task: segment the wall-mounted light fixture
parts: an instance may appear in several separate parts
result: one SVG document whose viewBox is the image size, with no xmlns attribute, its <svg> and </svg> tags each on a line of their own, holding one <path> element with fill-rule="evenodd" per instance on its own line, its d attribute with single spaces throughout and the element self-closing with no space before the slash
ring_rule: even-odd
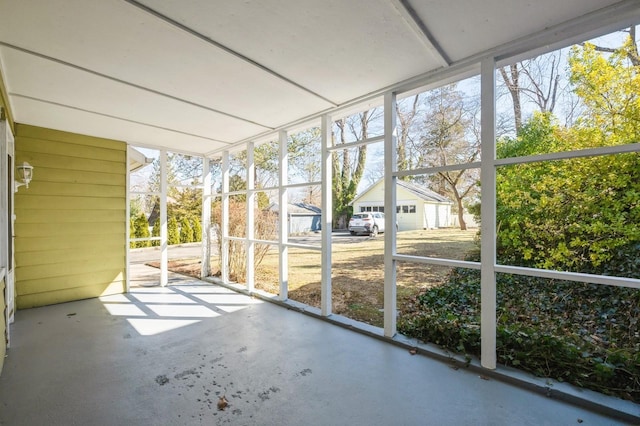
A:
<svg viewBox="0 0 640 426">
<path fill-rule="evenodd" d="M 26 162 L 24 162 L 16 166 L 18 180 L 15 181 L 15 192 L 18 192 L 18 188 L 21 186 L 26 186 L 27 189 L 33 176 L 33 166 Z"/>
</svg>

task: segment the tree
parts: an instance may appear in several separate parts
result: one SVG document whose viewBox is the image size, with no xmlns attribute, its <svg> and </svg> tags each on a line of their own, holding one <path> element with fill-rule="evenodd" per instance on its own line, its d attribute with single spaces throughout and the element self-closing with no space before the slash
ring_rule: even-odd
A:
<svg viewBox="0 0 640 426">
<path fill-rule="evenodd" d="M 595 45 L 587 43 L 572 48 L 569 62 L 571 73 L 571 82 L 575 88 L 575 92 L 580 98 L 588 112 L 578 119 L 577 127 L 584 129 L 598 129 L 609 145 L 624 143 L 637 142 L 640 135 L 640 65 L 634 65 L 634 61 L 628 58 L 637 56 L 637 43 L 630 36 L 621 47 L 605 57 Z"/>
<path fill-rule="evenodd" d="M 135 229 L 134 232 L 134 238 L 148 238 L 150 235 L 149 229 L 149 225 L 145 215 L 142 211 L 136 218 L 134 224 Z M 136 247 L 151 247 L 150 241 L 136 241 Z"/>
<path fill-rule="evenodd" d="M 289 156 L 289 175 L 303 182 L 316 182 L 321 180 L 321 167 L 320 128 L 314 127 L 309 129 L 290 135 L 288 146 Z M 303 202 L 314 205 L 321 205 L 320 192 L 320 185 L 310 185 L 305 188 Z"/>
<path fill-rule="evenodd" d="M 178 221 L 182 221 L 186 217 L 190 217 L 195 215 L 200 216 L 202 211 L 202 189 L 198 188 L 187 187 L 183 188 L 173 188 L 170 192 L 170 197 L 167 206 L 169 216 L 175 216 Z"/>
<path fill-rule="evenodd" d="M 515 132 L 517 135 L 523 124 L 523 113 L 527 99 L 530 105 L 534 105 L 537 111 L 554 113 L 558 98 L 563 91 L 560 67 L 562 60 L 562 51 L 557 51 L 499 68 L 500 75 L 511 97 Z"/>
<path fill-rule="evenodd" d="M 168 241 L 168 245 L 174 245 L 180 243 L 180 235 L 177 218 L 171 216 L 168 221 L 167 227 L 168 237 L 167 236 Z"/>
<path fill-rule="evenodd" d="M 550 161 L 501 167 L 497 175 L 497 191 L 498 257 L 502 263 L 590 273 L 636 276 L 640 273 L 640 263 L 628 260 L 635 258 L 640 242 L 640 171 L 640 157 L 634 153 L 559 161 Z M 501 157 L 528 155 L 597 146 L 608 143 L 601 133 L 590 129 L 563 129 L 555 123 L 549 114 L 537 114 L 524 126 L 517 138 L 504 140 L 496 146 Z"/>
<path fill-rule="evenodd" d="M 409 170 L 411 165 L 411 157 L 409 152 L 410 144 L 416 143 L 413 138 L 414 129 L 416 125 L 420 100 L 420 94 L 418 94 L 407 100 L 398 102 L 397 107 L 397 126 L 398 130 L 397 145 L 397 160 L 398 170 Z M 407 180 L 409 177 L 403 177 L 400 179 Z"/>
<path fill-rule="evenodd" d="M 190 222 L 189 217 L 183 216 L 180 222 L 180 243 L 189 243 L 194 241 L 193 229 Z"/>
<path fill-rule="evenodd" d="M 129 232 L 130 238 L 136 238 L 135 234 L 136 234 L 135 222 L 133 218 L 130 218 L 129 221 Z M 136 248 L 136 242 L 130 242 L 130 248 Z"/>
<path fill-rule="evenodd" d="M 152 237 L 160 237 L 160 219 L 156 218 L 153 225 L 152 230 L 152 234 L 151 232 Z M 160 245 L 160 241 L 158 240 L 153 240 L 151 245 L 154 246 L 158 246 Z"/>
<path fill-rule="evenodd" d="M 367 155 L 367 145 L 363 144 L 353 148 L 347 148 L 333 153 L 333 171 L 332 178 L 334 227 L 344 229 L 352 212 L 351 203 L 355 197 L 358 186 L 363 176 Z M 335 142 L 335 132 L 332 131 L 333 145 L 342 145 L 347 143 L 347 132 L 357 140 L 366 140 L 369 136 L 369 128 L 374 121 L 379 119 L 380 113 L 376 108 L 351 116 L 346 119 L 340 119 L 335 122 L 337 132 L 339 136 L 339 143 Z"/>
<path fill-rule="evenodd" d="M 418 167 L 434 167 L 470 163 L 476 161 L 480 154 L 480 145 L 477 121 L 475 117 L 477 106 L 465 101 L 464 95 L 457 89 L 455 83 L 428 92 L 426 99 L 426 109 L 423 114 L 422 125 L 422 133 L 418 145 L 415 149 L 418 154 Z M 436 192 L 447 195 L 455 200 L 459 223 L 461 231 L 467 229 L 466 223 L 464 219 L 464 201 L 475 194 L 478 189 L 477 183 L 479 179 L 478 170 L 471 169 L 437 172 L 431 182 L 437 185 Z"/>
<path fill-rule="evenodd" d="M 508 67 L 509 72 L 508 73 L 506 67 L 502 67 L 498 69 L 506 86 L 512 99 L 515 129 L 516 133 L 519 131 L 522 125 L 522 107 L 520 97 L 520 74 L 518 64 L 513 64 Z"/>
<path fill-rule="evenodd" d="M 191 219 L 192 226 L 193 230 L 194 242 L 198 242 L 202 241 L 202 229 L 201 222 L 199 218 L 199 217 L 192 216 Z"/>
<path fill-rule="evenodd" d="M 561 161 L 526 164 L 501 168 L 497 178 L 497 205 L 499 256 L 510 263 L 565 270 L 636 277 L 640 274 L 640 265 L 635 261 L 640 240 L 640 157 L 636 154 L 618 154 Z M 640 133 L 640 66 L 634 65 L 633 57 L 637 52 L 637 43 L 629 36 L 620 48 L 608 52 L 590 43 L 572 47 L 569 58 L 570 81 L 585 110 L 572 128 L 561 128 L 549 114 L 535 116 L 516 139 L 505 140 L 497 146 L 500 158 L 623 144 L 636 142 Z"/>
<path fill-rule="evenodd" d="M 628 29 L 624 31 L 630 35 L 627 38 L 627 42 L 623 48 L 624 49 L 616 48 L 612 48 L 603 46 L 599 46 L 589 43 L 595 50 L 599 52 L 614 53 L 616 54 L 621 53 L 627 56 L 628 60 L 630 61 L 633 66 L 640 66 L 640 55 L 638 45 L 638 41 L 636 38 L 636 34 L 637 30 L 636 26 L 633 26 Z M 581 46 L 585 47 L 588 43 L 583 43 Z"/>
</svg>

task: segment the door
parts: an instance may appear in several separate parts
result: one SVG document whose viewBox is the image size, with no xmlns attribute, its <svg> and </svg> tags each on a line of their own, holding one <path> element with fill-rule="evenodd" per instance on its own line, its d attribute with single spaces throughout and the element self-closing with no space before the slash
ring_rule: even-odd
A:
<svg viewBox="0 0 640 426">
<path fill-rule="evenodd" d="M 15 288 L 14 265 L 13 231 L 14 209 L 13 205 L 14 197 L 14 140 L 9 126 L 6 120 L 0 120 L 0 242 L 0 268 L 3 268 L 5 272 L 5 285 L 4 294 L 5 306 L 2 307 L 5 316 L 7 345 L 10 341 L 10 324 L 14 322 L 15 308 Z"/>
</svg>

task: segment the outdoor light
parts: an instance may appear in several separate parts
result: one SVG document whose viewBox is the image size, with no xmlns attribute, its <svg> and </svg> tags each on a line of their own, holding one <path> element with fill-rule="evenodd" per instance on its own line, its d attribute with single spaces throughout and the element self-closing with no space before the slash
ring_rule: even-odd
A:
<svg viewBox="0 0 640 426">
<path fill-rule="evenodd" d="M 22 162 L 24 163 L 17 165 L 17 176 L 19 179 L 15 181 L 15 192 L 18 192 L 18 188 L 21 186 L 26 186 L 27 189 L 33 176 L 33 166 L 26 162 Z"/>
</svg>

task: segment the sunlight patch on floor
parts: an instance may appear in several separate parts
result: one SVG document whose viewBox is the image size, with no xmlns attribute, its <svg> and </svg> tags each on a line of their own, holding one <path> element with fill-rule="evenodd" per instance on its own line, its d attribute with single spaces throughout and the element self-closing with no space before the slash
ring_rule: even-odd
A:
<svg viewBox="0 0 640 426">
<path fill-rule="evenodd" d="M 198 323 L 205 319 L 209 319 L 244 309 L 252 305 L 263 302 L 222 287 L 211 285 L 181 283 L 173 286 L 135 287 L 130 293 L 105 296 L 99 298 L 110 315 L 123 318 L 142 336 L 150 336 L 173 330 Z"/>
</svg>

